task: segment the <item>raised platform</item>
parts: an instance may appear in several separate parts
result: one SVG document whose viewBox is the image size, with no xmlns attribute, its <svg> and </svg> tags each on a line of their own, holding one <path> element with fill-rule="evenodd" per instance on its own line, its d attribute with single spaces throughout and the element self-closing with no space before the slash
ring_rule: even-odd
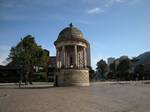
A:
<svg viewBox="0 0 150 112">
<path fill-rule="evenodd" d="M 91 85 L 89 83 L 89 70 L 87 69 L 59 69 L 61 70 L 57 72 L 55 76 L 55 82 L 57 86 L 87 86 Z"/>
</svg>

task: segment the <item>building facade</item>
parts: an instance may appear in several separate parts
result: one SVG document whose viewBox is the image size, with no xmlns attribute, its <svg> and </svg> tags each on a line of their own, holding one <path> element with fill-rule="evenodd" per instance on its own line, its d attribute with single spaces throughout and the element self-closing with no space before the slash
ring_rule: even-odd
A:
<svg viewBox="0 0 150 112">
<path fill-rule="evenodd" d="M 113 57 L 109 57 L 107 60 L 107 62 L 108 66 L 114 62 L 115 60 L 115 58 Z"/>
<path fill-rule="evenodd" d="M 69 27 L 67 27 L 60 32 L 57 39 L 54 43 L 54 44 L 56 48 L 56 58 L 57 70 L 55 74 L 55 84 L 59 86 L 67 86 L 71 85 L 82 86 L 89 86 L 89 74 L 88 65 L 89 67 L 91 63 L 90 60 L 90 45 L 88 41 L 86 40 L 85 39 L 81 31 L 77 28 L 76 29 L 71 23 Z"/>
</svg>

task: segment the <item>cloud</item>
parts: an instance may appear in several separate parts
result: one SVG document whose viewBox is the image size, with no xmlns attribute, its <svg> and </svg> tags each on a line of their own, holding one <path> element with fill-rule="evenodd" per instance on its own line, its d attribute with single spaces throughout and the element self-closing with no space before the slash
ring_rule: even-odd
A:
<svg viewBox="0 0 150 112">
<path fill-rule="evenodd" d="M 103 12 L 105 11 L 100 8 L 96 7 L 95 8 L 88 10 L 88 12 L 86 13 L 91 14 L 98 14 Z"/>
<path fill-rule="evenodd" d="M 7 55 L 8 54 L 2 54 L 4 55 L 0 55 L 0 65 L 5 65 L 9 62 L 6 61 Z"/>
<path fill-rule="evenodd" d="M 7 64 L 6 59 L 9 53 L 10 47 L 9 45 L 0 45 L 0 53 L 1 51 L 0 56 L 0 65 L 6 65 Z"/>
<path fill-rule="evenodd" d="M 105 6 L 108 7 L 112 6 L 114 4 L 119 3 L 123 3 L 127 1 L 128 0 L 106 0 L 105 2 Z"/>
</svg>

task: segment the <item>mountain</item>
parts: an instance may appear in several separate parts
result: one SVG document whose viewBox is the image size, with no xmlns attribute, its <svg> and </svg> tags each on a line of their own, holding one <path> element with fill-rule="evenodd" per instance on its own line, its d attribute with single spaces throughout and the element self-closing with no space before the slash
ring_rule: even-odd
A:
<svg viewBox="0 0 150 112">
<path fill-rule="evenodd" d="M 135 58 L 139 59 L 140 60 L 136 63 L 141 64 L 143 64 L 150 61 L 150 51 L 146 52 L 142 54 L 141 54 Z"/>
</svg>

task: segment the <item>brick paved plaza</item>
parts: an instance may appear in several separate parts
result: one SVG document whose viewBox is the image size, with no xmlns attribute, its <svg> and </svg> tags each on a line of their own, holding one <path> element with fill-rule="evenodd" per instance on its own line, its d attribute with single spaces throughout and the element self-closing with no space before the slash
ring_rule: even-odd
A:
<svg viewBox="0 0 150 112">
<path fill-rule="evenodd" d="M 95 83 L 97 84 L 93 84 L 89 87 L 55 87 L 35 89 L 27 88 L 26 89 L 2 88 L 0 90 L 0 112 L 149 112 L 150 110 L 150 84 L 103 84 Z"/>
</svg>

